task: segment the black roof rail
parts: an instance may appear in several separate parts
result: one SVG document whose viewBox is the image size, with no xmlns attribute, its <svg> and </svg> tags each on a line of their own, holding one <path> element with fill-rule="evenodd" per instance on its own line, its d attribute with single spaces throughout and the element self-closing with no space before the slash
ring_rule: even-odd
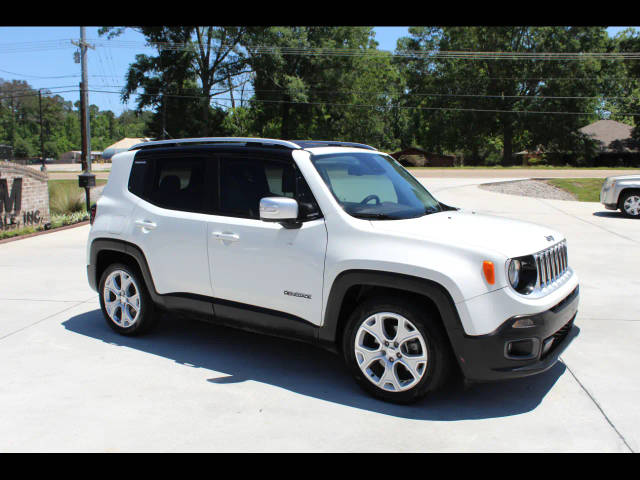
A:
<svg viewBox="0 0 640 480">
<path fill-rule="evenodd" d="M 371 146 L 364 144 L 351 142 L 335 141 L 313 140 L 291 140 L 291 142 L 296 144 L 303 148 L 310 148 L 326 146 L 349 147 L 355 148 L 359 148 L 371 150 L 378 150 Z"/>
<path fill-rule="evenodd" d="M 288 141 L 273 139 L 242 137 L 204 137 L 202 138 L 188 138 L 143 142 L 134 145 L 128 149 L 130 151 L 165 146 L 169 147 L 187 144 L 240 144 L 262 146 L 278 146 L 293 149 L 301 149 L 301 147 L 295 143 Z"/>
</svg>

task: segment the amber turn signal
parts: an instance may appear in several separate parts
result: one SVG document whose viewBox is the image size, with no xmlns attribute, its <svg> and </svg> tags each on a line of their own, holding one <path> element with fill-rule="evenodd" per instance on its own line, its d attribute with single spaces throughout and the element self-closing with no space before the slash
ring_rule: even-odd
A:
<svg viewBox="0 0 640 480">
<path fill-rule="evenodd" d="M 495 284 L 495 271 L 493 262 L 489 261 L 484 261 L 483 264 L 483 272 L 486 279 L 488 283 L 492 285 Z"/>
</svg>

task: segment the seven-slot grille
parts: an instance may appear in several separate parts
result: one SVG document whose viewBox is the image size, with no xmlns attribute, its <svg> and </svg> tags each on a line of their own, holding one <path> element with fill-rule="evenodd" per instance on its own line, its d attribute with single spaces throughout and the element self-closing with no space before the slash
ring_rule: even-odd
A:
<svg viewBox="0 0 640 480">
<path fill-rule="evenodd" d="M 563 241 L 554 246 L 533 255 L 535 260 L 538 273 L 537 286 L 542 288 L 545 287 L 565 273 L 568 267 L 568 259 L 566 241 Z"/>
</svg>

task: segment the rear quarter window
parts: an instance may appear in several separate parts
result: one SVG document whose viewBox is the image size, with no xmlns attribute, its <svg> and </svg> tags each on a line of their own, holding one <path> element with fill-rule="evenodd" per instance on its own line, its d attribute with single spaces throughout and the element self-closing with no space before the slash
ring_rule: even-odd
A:
<svg viewBox="0 0 640 480">
<path fill-rule="evenodd" d="M 145 181 L 148 168 L 148 159 L 136 159 L 134 158 L 130 174 L 128 185 L 128 190 L 133 194 L 141 198 L 144 198 Z"/>
</svg>

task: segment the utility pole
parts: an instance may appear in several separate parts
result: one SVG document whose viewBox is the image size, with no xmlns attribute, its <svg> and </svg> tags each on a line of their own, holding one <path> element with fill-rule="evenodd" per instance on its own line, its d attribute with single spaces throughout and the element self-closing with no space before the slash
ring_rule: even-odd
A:
<svg viewBox="0 0 640 480">
<path fill-rule="evenodd" d="M 42 89 L 39 89 L 39 110 L 40 132 L 41 159 L 42 163 L 41 167 L 41 171 L 46 172 L 46 166 L 44 148 L 43 126 L 42 107 Z"/>
<path fill-rule="evenodd" d="M 85 27 L 80 27 L 80 42 L 71 42 L 80 48 L 81 72 L 80 94 L 81 112 L 82 159 L 82 165 L 83 173 L 79 175 L 79 186 L 84 187 L 86 196 L 86 204 L 87 212 L 90 212 L 90 188 L 95 186 L 95 176 L 91 172 L 91 152 L 88 92 L 87 57 L 87 48 L 95 48 L 86 42 L 85 35 Z"/>
</svg>

